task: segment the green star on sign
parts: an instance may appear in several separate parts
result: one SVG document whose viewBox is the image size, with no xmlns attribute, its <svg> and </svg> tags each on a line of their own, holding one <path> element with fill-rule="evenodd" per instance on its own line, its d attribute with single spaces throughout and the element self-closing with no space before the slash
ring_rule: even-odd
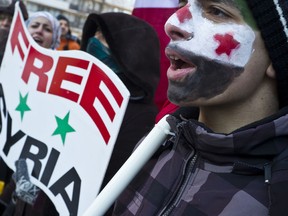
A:
<svg viewBox="0 0 288 216">
<path fill-rule="evenodd" d="M 27 104 L 28 94 L 28 93 L 23 97 L 21 93 L 19 91 L 19 95 L 20 99 L 19 97 L 20 100 L 18 105 L 15 110 L 20 112 L 21 116 L 21 121 L 23 120 L 24 114 L 26 111 L 30 111 L 31 110 Z"/>
<path fill-rule="evenodd" d="M 54 135 L 58 135 L 58 133 L 61 137 L 63 144 L 65 143 L 66 135 L 66 134 L 71 132 L 75 132 L 75 130 L 70 126 L 68 122 L 69 121 L 69 117 L 70 113 L 69 111 L 63 119 L 62 119 L 56 116 L 55 116 L 57 124 L 57 128 L 56 129 L 53 133 L 52 136 Z"/>
</svg>

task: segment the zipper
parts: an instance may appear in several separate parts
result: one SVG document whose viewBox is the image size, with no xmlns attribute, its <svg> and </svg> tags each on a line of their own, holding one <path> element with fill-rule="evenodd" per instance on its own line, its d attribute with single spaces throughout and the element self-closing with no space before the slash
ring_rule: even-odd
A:
<svg viewBox="0 0 288 216">
<path fill-rule="evenodd" d="M 187 167 L 186 168 L 184 172 L 184 176 L 181 183 L 179 188 L 177 192 L 174 196 L 174 197 L 170 202 L 170 204 L 166 205 L 166 207 L 157 215 L 162 216 L 168 216 L 179 202 L 183 193 L 194 170 L 196 162 L 198 157 L 197 153 L 192 157 L 191 157 Z"/>
<path fill-rule="evenodd" d="M 268 214 L 269 216 L 272 214 L 270 214 L 272 203 L 271 189 L 271 185 L 272 167 L 271 163 L 267 163 L 265 164 L 264 165 L 264 175 L 265 183 L 267 186 L 267 190 L 269 203 L 268 208 Z"/>
<path fill-rule="evenodd" d="M 272 176 L 271 171 L 272 173 L 271 169 L 272 165 L 271 167 L 271 163 L 267 163 L 265 164 L 264 165 L 264 171 L 265 183 L 269 185 L 270 185 L 271 181 L 271 174 Z"/>
</svg>

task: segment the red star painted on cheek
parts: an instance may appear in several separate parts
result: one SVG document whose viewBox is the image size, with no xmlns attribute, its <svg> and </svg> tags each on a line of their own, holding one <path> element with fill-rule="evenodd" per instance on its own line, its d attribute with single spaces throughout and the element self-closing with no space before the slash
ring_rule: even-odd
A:
<svg viewBox="0 0 288 216">
<path fill-rule="evenodd" d="M 234 39 L 232 35 L 231 34 L 219 35 L 221 34 L 216 34 L 214 37 L 215 40 L 220 42 L 220 43 L 217 49 L 215 50 L 218 55 L 220 55 L 224 53 L 226 53 L 227 56 L 230 56 L 231 52 L 235 49 L 238 48 L 240 43 Z"/>
<path fill-rule="evenodd" d="M 190 11 L 189 12 L 189 8 L 190 4 L 187 4 L 187 5 L 178 10 L 176 13 L 177 16 L 179 21 L 181 22 L 179 23 L 183 23 L 186 20 L 188 20 L 192 18 L 192 15 Z"/>
</svg>

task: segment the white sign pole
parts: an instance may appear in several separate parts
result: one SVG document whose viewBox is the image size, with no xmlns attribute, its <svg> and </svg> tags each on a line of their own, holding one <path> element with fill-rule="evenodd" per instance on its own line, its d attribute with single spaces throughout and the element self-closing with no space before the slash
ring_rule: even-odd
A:
<svg viewBox="0 0 288 216">
<path fill-rule="evenodd" d="M 167 114 L 156 124 L 151 132 L 147 136 L 133 153 L 109 182 L 104 188 L 87 210 L 85 211 L 83 216 L 103 216 L 108 209 L 139 171 L 161 145 L 167 136 L 170 132 L 170 126 L 166 120 Z"/>
</svg>

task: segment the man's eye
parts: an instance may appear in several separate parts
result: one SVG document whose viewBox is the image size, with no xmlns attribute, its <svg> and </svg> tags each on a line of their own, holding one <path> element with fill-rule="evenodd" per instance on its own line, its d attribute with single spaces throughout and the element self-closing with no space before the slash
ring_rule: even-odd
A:
<svg viewBox="0 0 288 216">
<path fill-rule="evenodd" d="M 231 16 L 225 11 L 216 7 L 211 7 L 210 9 L 209 7 L 208 14 L 212 15 L 210 16 L 215 16 L 219 18 L 231 18 Z"/>
</svg>

